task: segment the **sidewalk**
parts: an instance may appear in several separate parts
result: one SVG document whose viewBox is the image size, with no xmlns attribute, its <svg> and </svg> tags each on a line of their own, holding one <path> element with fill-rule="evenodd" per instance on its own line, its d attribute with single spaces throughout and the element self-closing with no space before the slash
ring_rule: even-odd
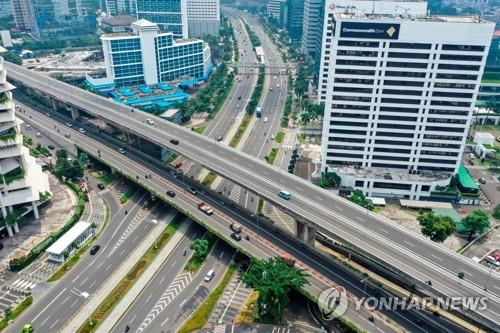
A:
<svg viewBox="0 0 500 333">
<path fill-rule="evenodd" d="M 111 332 L 122 316 L 132 304 L 142 291 L 147 285 L 170 255 L 191 225 L 192 221 L 188 220 L 183 223 L 150 265 L 147 269 L 136 282 L 133 287 L 129 290 L 125 296 L 106 319 L 98 328 L 95 332 L 99 333 L 104 333 Z"/>
<path fill-rule="evenodd" d="M 76 332 L 83 323 L 88 320 L 89 312 L 93 312 L 102 302 L 115 287 L 126 275 L 149 248 L 154 244 L 155 240 L 165 227 L 173 218 L 176 215 L 177 211 L 172 211 L 155 227 L 133 252 L 128 255 L 128 257 L 123 260 L 123 263 L 118 270 L 103 283 L 100 288 L 93 293 L 85 305 L 80 308 L 61 331 L 69 333 Z"/>
</svg>

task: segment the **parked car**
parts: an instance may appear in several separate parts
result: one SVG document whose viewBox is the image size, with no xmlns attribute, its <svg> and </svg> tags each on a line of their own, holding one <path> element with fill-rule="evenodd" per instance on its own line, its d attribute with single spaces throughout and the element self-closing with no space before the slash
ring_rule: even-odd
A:
<svg viewBox="0 0 500 333">
<path fill-rule="evenodd" d="M 165 193 L 170 197 L 175 197 L 175 192 L 171 190 L 169 190 Z"/>
<path fill-rule="evenodd" d="M 91 255 L 95 255 L 99 250 L 100 249 L 100 245 L 95 245 L 91 247 L 90 252 Z"/>
</svg>

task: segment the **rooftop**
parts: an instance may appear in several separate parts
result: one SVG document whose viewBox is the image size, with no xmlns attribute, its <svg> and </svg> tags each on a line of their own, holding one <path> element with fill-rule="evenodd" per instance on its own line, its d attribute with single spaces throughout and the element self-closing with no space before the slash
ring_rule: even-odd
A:
<svg viewBox="0 0 500 333">
<path fill-rule="evenodd" d="M 91 224 L 87 222 L 78 222 L 70 229 L 60 238 L 47 249 L 46 252 L 52 253 L 57 255 L 61 255 L 71 244 L 73 242 L 84 232 L 91 227 Z"/>
<path fill-rule="evenodd" d="M 458 171 L 458 176 L 460 184 L 465 188 L 472 189 L 478 189 L 478 186 L 463 164 L 460 164 Z"/>
<path fill-rule="evenodd" d="M 119 15 L 117 16 L 107 17 L 103 19 L 102 18 L 102 23 L 107 25 L 114 26 L 127 26 L 131 25 L 137 19 L 128 15 Z"/>
<path fill-rule="evenodd" d="M 356 168 L 349 166 L 343 167 L 331 166 L 337 171 L 344 175 L 348 175 L 362 178 L 383 179 L 388 181 L 401 182 L 415 181 L 418 182 L 425 182 L 445 180 L 451 178 L 451 173 L 428 171 L 420 171 L 419 174 L 410 174 L 404 170 L 396 170 L 394 169 L 390 170 L 386 168 L 367 167 L 363 168 Z"/>
</svg>

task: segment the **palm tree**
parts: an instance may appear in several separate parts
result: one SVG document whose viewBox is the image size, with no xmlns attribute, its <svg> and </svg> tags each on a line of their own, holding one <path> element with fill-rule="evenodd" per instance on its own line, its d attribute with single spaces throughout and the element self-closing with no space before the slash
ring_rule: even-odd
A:
<svg viewBox="0 0 500 333">
<path fill-rule="evenodd" d="M 263 319 L 275 322 L 280 320 L 290 300 L 289 294 L 292 289 L 298 290 L 308 283 L 307 276 L 304 270 L 294 266 L 290 260 L 284 260 L 281 258 L 270 258 L 267 260 L 253 260 L 249 270 L 243 274 L 242 279 L 245 283 L 259 292 L 258 304 L 259 312 Z"/>
</svg>

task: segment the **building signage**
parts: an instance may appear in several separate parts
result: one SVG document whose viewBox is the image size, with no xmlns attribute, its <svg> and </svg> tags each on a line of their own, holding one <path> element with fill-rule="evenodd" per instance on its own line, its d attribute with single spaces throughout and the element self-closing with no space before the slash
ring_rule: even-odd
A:
<svg viewBox="0 0 500 333">
<path fill-rule="evenodd" d="M 340 37 L 357 38 L 380 39 L 391 39 L 393 40 L 398 39 L 399 36 L 400 24 L 382 23 L 375 23 L 353 22 L 342 22 L 341 27 Z"/>
</svg>

